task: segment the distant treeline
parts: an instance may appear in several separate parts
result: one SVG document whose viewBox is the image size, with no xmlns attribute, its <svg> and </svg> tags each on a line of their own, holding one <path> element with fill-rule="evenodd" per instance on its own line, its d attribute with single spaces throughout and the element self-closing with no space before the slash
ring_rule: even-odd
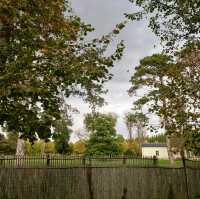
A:
<svg viewBox="0 0 200 199">
<path fill-rule="evenodd" d="M 38 140 L 33 143 L 33 144 L 27 141 L 25 143 L 25 154 L 30 155 L 38 154 L 42 153 L 41 149 L 43 145 L 45 146 L 43 152 L 46 153 L 51 153 L 51 154 L 55 153 L 59 153 L 61 152 L 57 150 L 56 143 L 55 141 L 50 141 L 46 142 L 42 140 Z M 139 156 L 141 155 L 141 151 L 137 138 L 132 140 L 131 143 L 129 139 L 124 139 L 122 135 L 120 135 L 119 140 L 120 154 L 129 154 Z M 16 154 L 17 137 L 13 134 L 8 134 L 6 137 L 2 134 L 0 134 L 0 154 Z M 83 154 L 86 152 L 87 146 L 87 140 L 79 140 L 75 142 L 66 143 L 68 147 L 67 150 L 62 153 L 63 154 Z M 145 142 L 150 143 L 156 143 L 154 142 L 164 143 L 166 140 L 166 136 L 163 134 L 153 136 L 145 138 Z"/>
<path fill-rule="evenodd" d="M 166 135 L 164 134 L 157 134 L 159 135 L 152 136 L 147 138 L 147 142 L 152 143 L 158 142 L 159 143 L 165 143 L 166 141 Z"/>
</svg>

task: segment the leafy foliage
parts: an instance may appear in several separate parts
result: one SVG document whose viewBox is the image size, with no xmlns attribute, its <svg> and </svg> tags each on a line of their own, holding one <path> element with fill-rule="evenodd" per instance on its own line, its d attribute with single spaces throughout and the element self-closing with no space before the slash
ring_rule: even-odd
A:
<svg viewBox="0 0 200 199">
<path fill-rule="evenodd" d="M 83 97 L 83 99 L 92 104 L 102 105 L 103 101 L 101 94 L 105 92 L 102 84 L 112 78 L 109 70 L 117 60 L 121 58 L 124 47 L 123 42 L 119 43 L 115 52 L 109 56 L 105 56 L 105 52 L 113 38 L 124 27 L 123 23 L 117 25 L 115 29 L 109 34 L 88 42 L 84 41 L 88 32 L 94 31 L 91 26 L 82 22 L 80 18 L 72 14 L 71 9 L 67 0 L 46 1 L 42 0 L 26 1 L 28 0 L 17 0 L 15 1 L 5 0 L 0 1 L 0 12 L 1 14 L 0 21 L 1 26 L 0 43 L 0 124 L 8 130 L 16 133 L 20 132 L 23 138 L 27 138 L 33 142 L 38 136 L 43 139 L 51 137 L 51 127 L 60 117 L 60 93 L 62 92 L 65 97 L 76 95 Z"/>
<path fill-rule="evenodd" d="M 131 140 L 125 140 L 123 144 L 123 149 L 124 155 L 133 156 L 141 156 L 142 154 L 142 152 L 138 141 L 137 140 L 137 139 L 133 140 L 129 141 Z"/>
<path fill-rule="evenodd" d="M 84 154 L 86 150 L 86 145 L 85 147 L 86 143 L 82 140 L 79 140 L 73 144 L 73 153 L 78 154 Z"/>
<path fill-rule="evenodd" d="M 122 153 L 122 146 L 123 138 L 120 136 L 116 134 L 116 130 L 115 127 L 117 119 L 111 114 L 106 114 L 96 113 L 94 114 L 86 114 L 84 122 L 87 130 L 90 132 L 90 136 L 88 141 L 86 145 L 86 154 L 89 155 L 117 155 Z"/>
<path fill-rule="evenodd" d="M 70 147 L 69 145 L 69 141 L 70 135 L 72 131 L 69 127 L 69 126 L 68 122 L 62 119 L 63 120 L 60 120 L 56 121 L 55 127 L 55 131 L 53 137 L 55 144 L 55 148 L 58 153 L 63 154 L 70 153 L 72 152 Z"/>
<path fill-rule="evenodd" d="M 136 152 L 133 152 L 132 148 L 133 144 L 133 130 L 134 128 L 136 133 L 138 144 L 139 144 L 138 146 L 140 147 L 142 143 L 143 143 L 145 138 L 145 134 L 146 128 L 148 124 L 148 119 L 145 114 L 140 111 L 136 110 L 133 111 L 135 112 L 129 112 L 125 114 L 125 121 L 127 128 L 129 132 L 129 149 L 126 153 L 130 154 L 132 153 L 136 155 L 137 155 L 141 154 L 137 151 L 141 151 L 139 150 L 135 150 Z"/>
<path fill-rule="evenodd" d="M 7 139 L 6 137 L 2 137 L 2 139 L 0 139 L 0 154 L 15 154 L 16 150 L 17 139 L 16 135 L 14 135 L 10 133 L 8 133 L 7 135 Z"/>
<path fill-rule="evenodd" d="M 139 12 L 137 12 L 130 14 L 126 14 L 127 17 L 132 20 L 140 20 L 145 17 L 149 18 L 149 27 L 153 30 L 156 35 L 160 37 L 163 42 L 165 42 L 167 47 L 172 49 L 176 46 L 180 46 L 181 42 L 187 42 L 195 39 L 199 39 L 200 27 L 200 4 L 199 0 L 167 0 L 162 1 L 148 0 L 128 0 L 141 8 Z"/>
<path fill-rule="evenodd" d="M 134 74 L 131 79 L 132 86 L 129 90 L 130 95 L 135 94 L 141 89 L 144 88 L 148 88 L 148 93 L 147 93 L 136 101 L 134 103 L 137 107 L 141 108 L 146 104 L 150 107 L 149 110 L 155 113 L 162 118 L 167 116 L 166 115 L 166 107 L 167 109 L 166 99 L 168 94 L 170 95 L 172 94 L 169 89 L 169 88 L 166 84 L 167 72 L 173 65 L 173 63 L 170 57 L 162 54 L 157 54 L 150 56 L 146 57 L 140 61 L 140 65 L 135 68 L 136 72 Z M 163 118 L 162 123 L 163 121 L 162 126 L 164 126 L 165 121 Z M 171 97 L 175 97 L 173 96 L 168 96 Z"/>
<path fill-rule="evenodd" d="M 199 151 L 199 136 L 200 130 L 199 121 L 200 117 L 199 113 L 200 97 L 199 88 L 200 84 L 199 49 L 199 43 L 196 42 L 192 45 L 186 46 L 179 54 L 175 60 L 173 60 L 168 56 L 162 54 L 160 55 L 155 55 L 145 58 L 140 61 L 140 65 L 136 67 L 136 71 L 131 80 L 133 85 L 129 92 L 133 94 L 141 88 L 148 87 L 148 92 L 146 96 L 142 97 L 134 103 L 141 107 L 146 104 L 150 107 L 150 111 L 155 113 L 162 119 L 161 126 L 165 128 L 167 134 L 171 135 L 175 134 L 176 136 L 185 140 L 185 147 L 192 151 Z M 195 144 L 191 143 L 192 138 Z"/>
<path fill-rule="evenodd" d="M 181 66 L 181 74 L 176 80 L 177 90 L 179 87 L 179 94 L 178 92 L 179 100 L 175 104 L 177 108 L 181 100 L 183 108 L 178 107 L 176 117 L 179 124 L 175 126 L 180 128 L 182 124 L 182 132 L 186 141 L 187 148 L 197 155 L 200 155 L 200 41 L 194 41 L 188 44 L 178 55 L 178 65 Z"/>
<path fill-rule="evenodd" d="M 135 119 L 133 114 L 129 112 L 125 114 L 124 120 L 129 134 L 129 140 L 132 140 L 133 138 L 133 124 L 134 126 L 133 122 L 134 124 L 134 119 Z"/>
<path fill-rule="evenodd" d="M 55 144 L 55 143 L 51 141 L 45 142 L 44 140 L 41 140 L 37 141 L 33 142 L 35 143 L 31 143 L 27 141 L 25 144 L 26 144 L 25 147 L 26 145 L 25 150 L 26 148 L 26 154 L 31 155 L 36 155 L 41 154 L 41 149 L 43 145 L 45 146 L 44 149 L 44 153 L 49 153 L 54 154 L 56 153 Z"/>
<path fill-rule="evenodd" d="M 162 143 L 166 143 L 166 135 L 164 134 L 158 134 L 160 135 L 155 135 L 147 138 L 147 142 L 152 143 L 157 143 L 155 142 Z"/>
</svg>

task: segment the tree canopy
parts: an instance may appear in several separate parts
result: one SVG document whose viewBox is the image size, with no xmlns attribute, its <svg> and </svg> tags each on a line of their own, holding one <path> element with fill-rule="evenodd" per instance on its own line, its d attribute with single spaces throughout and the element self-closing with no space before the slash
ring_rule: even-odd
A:
<svg viewBox="0 0 200 199">
<path fill-rule="evenodd" d="M 126 14 L 127 17 L 132 20 L 140 20 L 143 18 L 149 18 L 149 26 L 157 36 L 159 36 L 164 43 L 165 43 L 167 47 L 173 49 L 180 46 L 180 44 L 197 39 L 199 40 L 200 26 L 200 4 L 199 0 L 167 0 L 162 1 L 158 0 L 128 0 L 133 3 L 140 8 L 139 12 L 132 13 L 130 14 Z"/>
<path fill-rule="evenodd" d="M 140 65 L 136 67 L 136 71 L 132 77 L 131 81 L 133 85 L 129 91 L 133 94 L 141 88 L 148 87 L 148 93 L 137 100 L 135 104 L 141 107 L 146 104 L 150 107 L 149 111 L 156 113 L 161 119 L 161 126 L 165 129 L 167 134 L 171 135 L 175 134 L 177 137 L 184 138 L 185 142 L 184 146 L 189 150 L 192 150 L 195 154 L 199 149 L 199 135 L 200 131 L 199 126 L 199 121 L 200 117 L 199 112 L 199 98 L 200 100 L 199 91 L 200 82 L 199 75 L 199 49 L 198 45 L 192 45 L 192 47 L 188 46 L 182 50 L 180 52 L 175 61 L 169 56 L 163 54 L 146 57 L 140 61 Z M 193 140 L 193 145 L 191 141 L 191 140 Z"/>
<path fill-rule="evenodd" d="M 87 141 L 86 148 L 86 154 L 89 155 L 118 155 L 122 153 L 122 147 L 121 145 L 123 141 L 123 139 L 121 136 L 117 135 L 115 127 L 116 125 L 116 121 L 117 121 L 116 117 L 111 114 L 108 114 L 96 113 L 94 114 L 87 114 L 84 121 L 86 129 L 90 132 L 89 140 Z"/>
<path fill-rule="evenodd" d="M 69 125 L 67 121 L 63 119 L 59 119 L 61 120 L 56 121 L 54 133 L 53 137 L 55 144 L 55 148 L 58 153 L 62 154 L 66 154 L 71 152 L 70 146 L 69 145 L 69 141 L 70 135 L 72 132 Z"/>
<path fill-rule="evenodd" d="M 133 139 L 133 135 L 132 134 L 133 128 L 137 130 L 136 131 L 138 139 L 140 138 L 144 138 L 144 133 L 145 135 L 144 129 L 148 124 L 148 120 L 149 120 L 145 114 L 143 112 L 134 110 L 134 111 L 126 113 L 125 116 L 124 120 L 125 120 L 126 125 L 129 132 L 129 138 L 130 140 Z"/>
<path fill-rule="evenodd" d="M 17 136 L 11 133 L 8 133 L 7 136 L 8 137 L 2 136 L 1 135 L 3 134 L 0 134 L 0 138 L 1 137 L 0 140 L 0 154 L 15 154 L 16 150 L 17 140 Z"/>
<path fill-rule="evenodd" d="M 21 137 L 28 138 L 32 141 L 37 138 L 37 135 L 42 138 L 51 136 L 51 127 L 60 117 L 60 93 L 62 92 L 66 98 L 72 95 L 77 95 L 82 97 L 86 101 L 100 105 L 103 103 L 103 99 L 100 95 L 105 92 L 103 88 L 103 83 L 109 80 L 112 76 L 109 71 L 115 61 L 121 58 L 124 47 L 122 42 L 119 43 L 115 51 L 109 56 L 104 55 L 113 37 L 124 27 L 123 23 L 118 24 L 112 32 L 101 37 L 88 42 L 85 41 L 86 34 L 94 30 L 91 26 L 82 22 L 80 18 L 71 13 L 71 9 L 67 0 L 46 1 L 42 0 L 17 0 L 15 1 L 5 0 L 0 1 L 0 27 L 1 31 L 0 38 L 0 125 L 9 131 L 17 133 L 21 133 Z"/>
<path fill-rule="evenodd" d="M 166 143 L 166 134 L 157 134 L 159 135 L 155 135 L 148 137 L 147 138 L 147 142 L 152 143 L 157 143 L 155 142 L 162 143 Z"/>
</svg>

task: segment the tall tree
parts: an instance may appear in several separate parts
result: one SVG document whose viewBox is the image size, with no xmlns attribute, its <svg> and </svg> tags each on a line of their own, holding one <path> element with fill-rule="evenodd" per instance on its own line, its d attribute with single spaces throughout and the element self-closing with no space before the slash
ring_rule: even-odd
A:
<svg viewBox="0 0 200 199">
<path fill-rule="evenodd" d="M 129 134 L 129 142 L 130 140 L 130 143 L 133 138 L 133 127 L 134 115 L 130 112 L 129 112 L 125 114 L 124 120 Z"/>
<path fill-rule="evenodd" d="M 200 147 L 199 143 L 200 137 L 200 94 L 199 90 L 200 86 L 200 45 L 199 41 L 195 41 L 190 43 L 183 48 L 180 52 L 177 59 L 176 70 L 171 71 L 169 74 L 172 80 L 169 82 L 169 86 L 171 89 L 171 93 L 175 92 L 174 93 L 174 98 L 171 98 L 171 106 L 168 108 L 171 108 L 169 116 L 171 125 L 171 133 L 173 133 L 175 128 L 177 134 L 182 136 L 185 141 L 182 146 L 187 148 L 186 149 L 191 151 L 195 154 L 200 154 Z"/>
<path fill-rule="evenodd" d="M 138 112 L 138 111 L 134 113 L 134 123 L 133 123 L 135 128 L 136 128 L 138 142 L 140 147 L 141 147 L 141 145 L 144 141 L 146 134 L 148 123 L 149 120 L 144 113 L 140 112 Z"/>
<path fill-rule="evenodd" d="M 57 152 L 62 154 L 66 154 L 71 152 L 70 150 L 69 141 L 70 135 L 72 132 L 71 128 L 70 130 L 70 126 L 69 122 L 63 119 L 59 119 L 61 120 L 56 121 L 54 133 L 53 137 L 55 144 L 55 148 Z"/>
<path fill-rule="evenodd" d="M 112 67 L 115 61 L 121 58 L 124 47 L 122 42 L 119 43 L 114 53 L 109 56 L 105 56 L 105 52 L 113 38 L 124 27 L 123 23 L 118 24 L 112 32 L 106 35 L 88 42 L 84 41 L 88 32 L 94 31 L 91 26 L 82 22 L 79 17 L 72 15 L 71 9 L 67 0 L 46 1 L 42 0 L 18 0 L 14 1 L 8 0 L 2 0 L 0 3 L 0 26 L 1 30 L 0 39 L 0 123 L 8 131 L 20 133 L 20 142 L 24 139 L 28 139 L 33 142 L 38 136 L 44 139 L 51 136 L 51 127 L 60 117 L 60 100 L 59 95 L 62 92 L 66 98 L 72 95 L 78 95 L 88 102 L 102 104 L 103 100 L 100 96 L 104 92 L 103 83 L 109 80 L 112 76 L 109 72 L 109 68 Z"/>
<path fill-rule="evenodd" d="M 199 145 L 190 145 L 186 143 L 193 137 L 197 141 L 194 143 L 198 143 L 200 130 L 199 127 L 199 98 L 200 100 L 198 87 L 200 86 L 199 71 L 199 62 L 185 62 L 188 58 L 192 59 L 192 54 L 198 57 L 199 55 L 199 49 L 198 45 L 193 45 L 192 48 L 187 47 L 181 51 L 177 59 L 172 61 L 169 56 L 163 55 L 153 55 L 153 56 L 144 58 L 136 68 L 136 72 L 132 78 L 133 87 L 129 91 L 133 93 L 140 88 L 148 87 L 148 94 L 134 103 L 141 106 L 145 104 L 149 105 L 151 111 L 152 111 L 162 118 L 161 127 L 165 128 L 167 135 L 167 141 L 170 159 L 173 163 L 172 156 L 173 158 L 172 149 L 173 147 L 170 142 L 170 137 L 173 136 L 180 138 L 180 140 L 185 140 L 182 150 L 191 150 L 191 148 L 198 151 Z"/>
<path fill-rule="evenodd" d="M 146 57 L 140 61 L 140 65 L 136 67 L 136 71 L 132 77 L 131 80 L 133 86 L 129 89 L 130 94 L 134 94 L 139 89 L 148 88 L 148 93 L 140 98 L 135 102 L 136 107 L 141 107 L 147 104 L 150 108 L 149 112 L 150 111 L 154 112 L 155 113 L 162 118 L 161 127 L 164 127 L 167 131 L 169 124 L 168 125 L 167 106 L 167 98 L 168 88 L 166 85 L 166 81 L 167 75 L 166 71 L 168 70 L 169 66 L 173 64 L 173 63 L 170 57 L 162 54 L 156 54 L 151 56 Z M 173 156 L 169 137 L 167 140 L 168 148 L 168 152 L 171 163 L 173 163 Z"/>
<path fill-rule="evenodd" d="M 130 112 L 126 114 L 125 119 L 126 124 L 129 131 L 130 146 L 131 146 L 132 134 L 133 129 L 136 129 L 138 142 L 141 148 L 141 145 L 144 141 L 146 128 L 148 124 L 148 119 L 145 114 L 141 112 L 136 111 L 134 112 Z"/>
<path fill-rule="evenodd" d="M 121 145 L 123 141 L 119 135 L 117 135 L 115 127 L 116 125 L 116 121 L 117 121 L 116 117 L 111 114 L 108 114 L 97 113 L 93 114 L 87 114 L 84 121 L 86 129 L 90 132 L 90 136 L 88 141 L 86 145 L 86 154 L 91 155 L 118 155 L 122 153 L 122 147 Z"/>
<path fill-rule="evenodd" d="M 159 1 L 153 0 L 128 0 L 141 8 L 139 12 L 131 13 L 126 15 L 129 19 L 136 20 L 140 20 L 144 18 L 149 18 L 149 26 L 157 36 L 159 36 L 164 43 L 165 43 L 168 48 L 174 49 L 175 46 L 180 46 L 180 44 L 196 39 L 200 39 L 199 35 L 200 31 L 200 4 L 199 0 L 166 0 L 162 1 L 158 0 Z"/>
<path fill-rule="evenodd" d="M 152 143 L 157 143 L 155 142 L 164 143 L 166 142 L 166 134 L 157 134 L 159 135 L 154 135 L 147 138 L 147 142 Z"/>
</svg>

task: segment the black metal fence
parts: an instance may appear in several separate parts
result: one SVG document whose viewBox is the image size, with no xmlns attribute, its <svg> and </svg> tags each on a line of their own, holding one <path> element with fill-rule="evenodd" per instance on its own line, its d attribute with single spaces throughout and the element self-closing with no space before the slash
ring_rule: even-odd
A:
<svg viewBox="0 0 200 199">
<path fill-rule="evenodd" d="M 44 167 L 53 168 L 57 168 L 80 167 L 119 167 L 123 166 L 130 167 L 170 167 L 170 164 L 164 164 L 159 160 L 155 157 L 149 158 L 138 157 L 128 156 L 72 156 L 53 154 L 48 154 L 46 155 L 22 156 L 10 155 L 4 156 L 6 155 L 0 155 L 0 168 L 46 168 Z M 200 168 L 200 161 L 189 160 L 185 160 L 184 166 L 180 160 L 176 165 L 172 167 L 177 167 L 182 168 L 180 167 L 196 168 Z"/>
<path fill-rule="evenodd" d="M 197 160 L 188 160 L 184 161 L 187 163 L 185 163 L 187 168 L 195 168 L 200 169 L 200 160 L 199 159 Z"/>
<path fill-rule="evenodd" d="M 16 168 L 20 167 L 25 168 L 42 168 L 46 167 L 55 168 L 79 167 L 117 167 L 125 166 L 142 167 L 152 167 L 157 165 L 157 161 L 158 161 L 155 157 L 149 158 L 136 157 L 128 156 L 74 156 L 70 156 L 54 154 L 54 155 L 50 154 L 52 155 L 45 155 L 23 156 L 18 156 L 14 155 L 0 156 L 0 168 Z"/>
</svg>

